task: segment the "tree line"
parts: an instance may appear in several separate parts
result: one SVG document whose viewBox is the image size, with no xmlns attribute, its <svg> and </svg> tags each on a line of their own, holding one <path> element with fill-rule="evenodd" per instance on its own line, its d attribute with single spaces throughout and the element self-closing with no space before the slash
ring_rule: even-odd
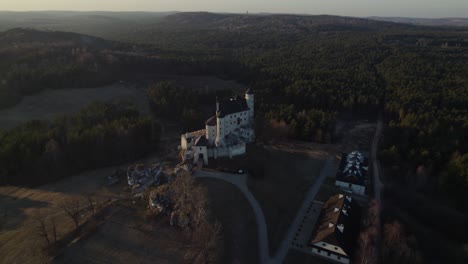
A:
<svg viewBox="0 0 468 264">
<path fill-rule="evenodd" d="M 160 126 L 150 118 L 141 116 L 135 106 L 124 102 L 91 104 L 76 114 L 60 117 L 53 121 L 31 121 L 12 130 L 0 133 L 0 180 L 1 184 L 32 186 L 46 183 L 53 180 L 57 180 L 80 171 L 117 164 L 140 157 L 155 148 L 159 139 Z"/>
</svg>

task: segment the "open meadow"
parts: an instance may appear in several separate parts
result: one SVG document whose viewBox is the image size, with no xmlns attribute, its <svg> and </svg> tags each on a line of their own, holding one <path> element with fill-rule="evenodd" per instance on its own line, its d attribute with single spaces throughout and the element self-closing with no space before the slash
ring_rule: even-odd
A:
<svg viewBox="0 0 468 264">
<path fill-rule="evenodd" d="M 162 81 L 168 81 L 173 83 L 177 86 L 196 90 L 200 93 L 206 93 L 221 90 L 231 90 L 237 93 L 243 92 L 246 88 L 244 85 L 231 81 L 225 80 L 212 76 L 194 76 L 164 75 L 158 74 L 150 75 L 149 74 L 136 76 L 130 79 L 107 86 L 92 88 L 77 88 L 50 90 L 46 90 L 33 95 L 27 96 L 19 103 L 12 107 L 0 110 L 0 129 L 7 130 L 31 120 L 51 120 L 59 116 L 76 112 L 80 110 L 86 105 L 96 101 L 104 102 L 121 101 L 128 101 L 135 104 L 140 112 L 145 115 L 150 113 L 146 91 L 147 86 L 152 83 L 156 83 Z M 216 100 L 213 96 L 213 108 Z"/>
</svg>

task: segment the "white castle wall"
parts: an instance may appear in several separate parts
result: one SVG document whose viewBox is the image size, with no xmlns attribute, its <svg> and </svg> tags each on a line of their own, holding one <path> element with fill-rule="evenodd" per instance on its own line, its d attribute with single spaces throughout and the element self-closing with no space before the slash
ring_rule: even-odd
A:
<svg viewBox="0 0 468 264">
<path fill-rule="evenodd" d="M 216 158 L 223 157 L 227 157 L 232 158 L 233 156 L 242 155 L 246 153 L 246 145 L 245 143 L 241 143 L 239 144 L 227 147 L 218 147 L 213 149 L 213 157 Z"/>
<path fill-rule="evenodd" d="M 215 142 L 217 132 L 217 128 L 216 126 L 212 126 L 206 125 L 206 137 L 209 143 L 212 144 Z"/>
</svg>

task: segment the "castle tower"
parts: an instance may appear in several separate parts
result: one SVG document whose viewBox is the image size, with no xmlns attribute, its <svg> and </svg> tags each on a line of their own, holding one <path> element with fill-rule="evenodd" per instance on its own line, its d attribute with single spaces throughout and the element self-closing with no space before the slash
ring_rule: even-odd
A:
<svg viewBox="0 0 468 264">
<path fill-rule="evenodd" d="M 255 133 L 254 126 L 255 122 L 254 117 L 254 93 L 252 88 L 250 88 L 246 91 L 245 98 L 245 99 L 249 108 L 249 118 L 250 128 L 249 139 L 250 141 L 254 141 L 255 139 Z"/>
<path fill-rule="evenodd" d="M 253 90 L 254 89 L 250 88 L 246 91 L 245 98 L 245 99 L 250 110 L 250 120 L 251 126 L 254 122 L 254 95 Z"/>
</svg>

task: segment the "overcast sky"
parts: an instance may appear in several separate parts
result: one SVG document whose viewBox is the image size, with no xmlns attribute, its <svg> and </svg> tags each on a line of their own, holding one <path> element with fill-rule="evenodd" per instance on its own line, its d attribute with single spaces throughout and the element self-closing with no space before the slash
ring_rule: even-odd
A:
<svg viewBox="0 0 468 264">
<path fill-rule="evenodd" d="M 243 13 L 247 11 L 251 12 L 292 13 L 323 14 L 328 14 L 352 16 L 393 16 L 416 17 L 468 17 L 468 0 L 0 0 L 0 10 L 23 11 L 50 10 L 107 11 L 201 11 L 224 12 Z"/>
</svg>

